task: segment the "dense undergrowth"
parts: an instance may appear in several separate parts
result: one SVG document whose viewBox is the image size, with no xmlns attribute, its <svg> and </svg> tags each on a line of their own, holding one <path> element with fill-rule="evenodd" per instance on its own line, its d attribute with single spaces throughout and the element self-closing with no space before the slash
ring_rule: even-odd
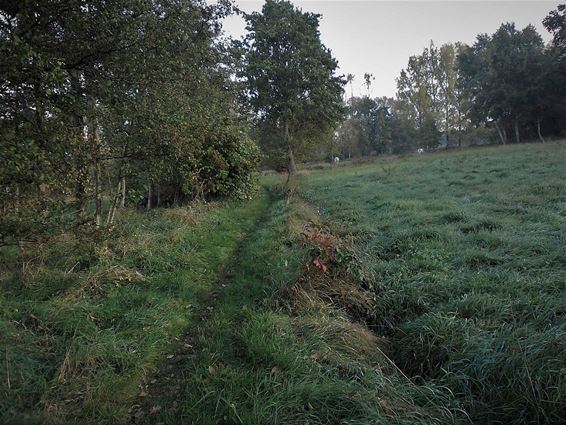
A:
<svg viewBox="0 0 566 425">
<path fill-rule="evenodd" d="M 339 168 L 330 172 L 311 173 L 304 180 L 304 195 L 321 207 L 323 215 L 337 222 L 344 233 L 353 236 L 358 250 L 365 254 L 365 263 L 375 276 L 376 307 L 371 319 L 377 333 L 388 337 L 391 353 L 397 365 L 417 383 L 448 386 L 474 423 L 563 423 L 566 409 L 566 314 L 566 247 L 565 243 L 566 193 L 566 146 L 563 142 L 541 145 L 526 145 L 472 149 L 459 152 L 419 156 L 355 168 Z"/>
</svg>

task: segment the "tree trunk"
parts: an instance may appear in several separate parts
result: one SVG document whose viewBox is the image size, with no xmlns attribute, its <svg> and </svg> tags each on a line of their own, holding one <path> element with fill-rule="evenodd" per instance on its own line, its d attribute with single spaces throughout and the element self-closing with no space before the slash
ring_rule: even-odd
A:
<svg viewBox="0 0 566 425">
<path fill-rule="evenodd" d="M 458 107 L 458 147 L 461 148 L 462 144 L 462 115 L 460 110 Z"/>
<path fill-rule="evenodd" d="M 121 200 L 120 204 L 121 208 L 125 208 L 126 194 L 126 179 L 125 175 L 122 175 L 121 186 Z"/>
<path fill-rule="evenodd" d="M 150 210 L 152 205 L 152 182 L 153 181 L 149 180 L 148 185 L 148 192 L 147 207 L 146 205 L 147 210 Z"/>
<path fill-rule="evenodd" d="M 297 174 L 297 170 L 295 160 L 290 141 L 290 137 L 289 126 L 288 122 L 285 122 L 285 137 L 288 148 L 289 162 L 289 167 L 288 171 L 290 176 L 296 176 Z"/>
<path fill-rule="evenodd" d="M 180 195 L 180 191 L 179 184 L 177 183 L 175 183 L 174 195 L 174 199 L 173 202 L 174 206 L 178 206 L 179 202 Z"/>
<path fill-rule="evenodd" d="M 101 224 L 102 203 L 100 187 L 100 167 L 98 159 L 95 159 L 94 174 L 94 198 L 95 204 L 94 217 L 94 221 L 97 228 L 99 228 Z"/>
<path fill-rule="evenodd" d="M 500 127 L 498 121 L 496 120 L 495 119 L 494 123 L 499 136 L 502 143 L 503 144 L 505 145 L 506 143 L 506 137 L 505 130 Z"/>
<path fill-rule="evenodd" d="M 79 216 L 84 217 L 86 213 L 85 209 L 86 199 L 85 177 L 83 172 L 85 164 L 83 155 L 79 154 L 75 156 L 75 164 L 76 179 L 74 184 L 74 188 L 76 203 L 76 208 Z M 81 113 L 85 112 L 81 106 L 85 106 L 83 105 L 75 105 L 76 111 L 72 117 L 73 126 L 79 137 L 77 139 L 83 140 L 85 136 L 84 131 L 84 125 L 88 124 L 86 117 Z M 84 89 L 80 79 L 85 77 L 80 71 L 74 70 L 70 72 L 70 79 L 71 89 L 74 93 L 77 99 L 82 99 L 82 95 L 84 94 Z M 81 145 L 77 151 L 84 149 L 84 143 L 81 143 Z"/>
<path fill-rule="evenodd" d="M 447 106 L 445 109 L 445 115 L 446 125 L 445 129 L 446 133 L 446 146 L 448 149 L 450 141 L 449 132 L 450 128 L 449 119 L 449 111 Z"/>
<path fill-rule="evenodd" d="M 514 125 L 516 144 L 520 143 L 520 137 L 519 124 L 518 117 L 516 117 L 514 121 Z"/>
<path fill-rule="evenodd" d="M 537 118 L 537 131 L 539 139 L 543 144 L 545 141 L 545 140 L 542 135 L 541 130 L 541 119 L 539 118 Z"/>
<path fill-rule="evenodd" d="M 157 183 L 156 186 L 156 206 L 159 207 L 160 207 L 161 201 L 161 191 L 159 183 Z"/>
<path fill-rule="evenodd" d="M 118 186 L 114 195 L 111 201 L 110 208 L 108 212 L 106 223 L 106 227 L 110 227 L 113 224 L 115 216 L 116 210 L 117 210 L 121 195 L 121 189 L 122 181 L 120 177 L 118 184 Z"/>
<path fill-rule="evenodd" d="M 296 176 L 297 174 L 297 170 L 293 152 L 290 146 L 289 149 L 289 174 L 292 176 Z"/>
</svg>

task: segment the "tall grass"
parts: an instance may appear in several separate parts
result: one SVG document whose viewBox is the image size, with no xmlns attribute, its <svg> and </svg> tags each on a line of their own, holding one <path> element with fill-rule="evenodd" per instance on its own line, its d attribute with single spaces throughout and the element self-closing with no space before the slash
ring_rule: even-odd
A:
<svg viewBox="0 0 566 425">
<path fill-rule="evenodd" d="M 252 233 L 245 239 L 233 264 L 226 270 L 230 277 L 210 315 L 189 332 L 187 339 L 175 357 L 185 357 L 164 370 L 169 380 L 168 388 L 159 387 L 153 393 L 143 414 L 136 416 L 136 424 L 279 424 L 425 424 L 456 423 L 460 417 L 454 410 L 450 393 L 441 387 L 433 385 L 417 386 L 399 373 L 384 357 L 376 337 L 363 326 L 352 322 L 343 311 L 322 303 L 308 308 L 292 309 L 274 309 L 272 305 L 281 304 L 280 292 L 297 281 L 308 257 L 306 250 L 302 248 L 301 231 L 308 222 L 304 216 L 297 218 L 301 205 L 277 198 Z"/>
<path fill-rule="evenodd" d="M 559 423 L 564 420 L 566 350 L 565 269 L 565 144 L 553 144 L 488 148 L 396 159 L 368 165 L 310 172 L 294 189 L 313 201 L 310 206 L 283 191 L 273 189 L 250 202 L 156 211 L 147 215 L 125 210 L 118 226 L 105 242 L 89 243 L 62 234 L 40 247 L 28 247 L 23 264 L 14 250 L 1 250 L 0 299 L 0 423 L 185 424 L 393 424 L 510 423 Z M 263 183 L 276 186 L 278 176 L 267 176 Z M 320 260 L 337 269 L 322 273 Z"/>
</svg>

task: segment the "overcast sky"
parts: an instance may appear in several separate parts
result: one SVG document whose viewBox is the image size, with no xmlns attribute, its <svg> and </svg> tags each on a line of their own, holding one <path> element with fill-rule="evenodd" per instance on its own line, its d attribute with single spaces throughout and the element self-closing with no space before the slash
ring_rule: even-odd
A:
<svg viewBox="0 0 566 425">
<path fill-rule="evenodd" d="M 532 23 L 547 42 L 551 39 L 541 22 L 549 11 L 556 8 L 558 1 L 407 1 L 303 0 L 292 0 L 296 5 L 304 10 L 322 14 L 320 29 L 322 41 L 339 61 L 341 74 L 351 73 L 355 75 L 354 94 L 365 94 L 366 90 L 363 86 L 363 73 L 370 72 L 375 78 L 371 92 L 372 97 L 381 96 L 394 96 L 396 91 L 396 78 L 406 65 L 410 55 L 419 54 L 432 39 L 437 45 L 459 41 L 472 44 L 479 33 L 492 33 L 504 22 L 516 22 L 518 29 Z M 233 15 L 224 22 L 226 34 L 239 38 L 245 33 L 245 25 L 242 18 Z M 245 12 L 260 11 L 263 1 L 249 0 L 236 0 L 237 5 Z"/>
</svg>

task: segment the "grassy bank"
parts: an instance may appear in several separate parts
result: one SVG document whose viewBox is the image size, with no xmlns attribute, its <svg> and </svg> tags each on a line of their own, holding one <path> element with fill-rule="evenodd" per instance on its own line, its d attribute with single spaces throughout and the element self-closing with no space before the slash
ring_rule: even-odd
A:
<svg viewBox="0 0 566 425">
<path fill-rule="evenodd" d="M 339 168 L 323 172 L 313 172 L 304 178 L 303 194 L 320 208 L 324 216 L 332 220 L 344 234 L 351 235 L 375 278 L 377 303 L 371 320 L 377 333 L 386 336 L 390 342 L 390 353 L 397 365 L 416 382 L 448 386 L 475 423 L 560 423 L 564 421 L 566 390 L 565 370 L 566 364 L 566 270 L 565 239 L 566 195 L 566 145 L 562 143 L 545 144 L 481 148 L 462 151 L 405 158 L 367 166 Z"/>
</svg>

